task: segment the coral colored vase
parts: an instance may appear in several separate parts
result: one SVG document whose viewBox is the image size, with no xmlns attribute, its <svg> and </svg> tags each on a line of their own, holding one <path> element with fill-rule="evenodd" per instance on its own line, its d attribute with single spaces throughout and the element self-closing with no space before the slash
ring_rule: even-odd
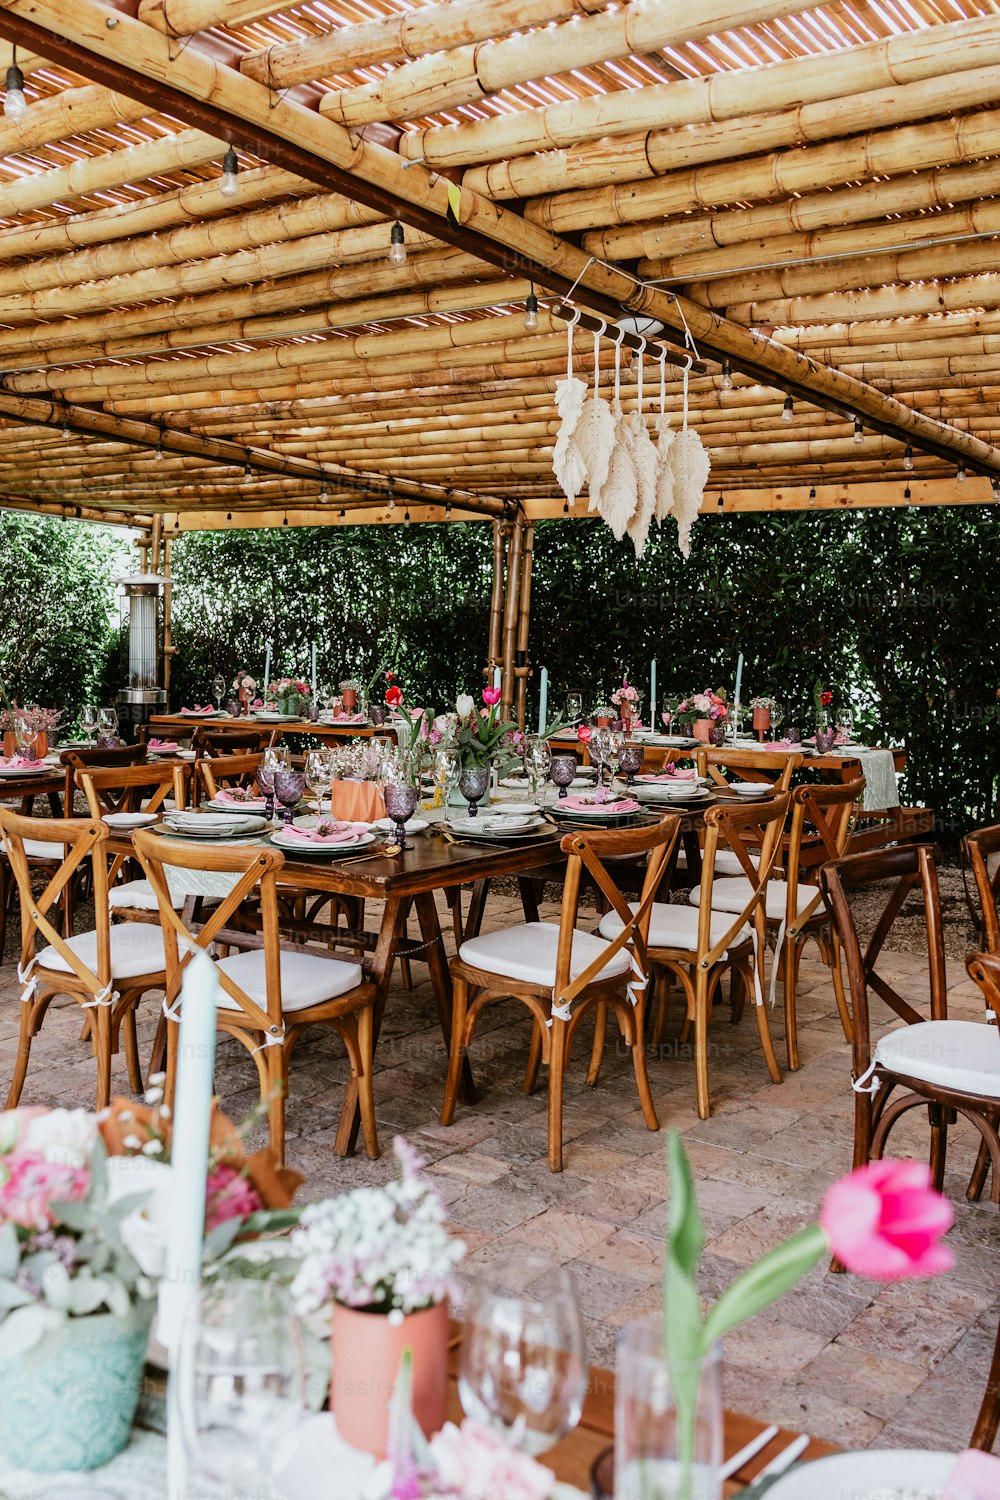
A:
<svg viewBox="0 0 1000 1500">
<path fill-rule="evenodd" d="M 32 753 L 35 759 L 42 759 L 48 752 L 49 745 L 48 734 L 46 730 L 40 730 L 34 735 L 32 743 Z"/>
<path fill-rule="evenodd" d="M 3 735 L 3 756 L 9 759 L 17 753 L 17 748 L 16 737 L 12 731 L 6 731 Z"/>
<path fill-rule="evenodd" d="M 714 726 L 714 721 L 710 718 L 694 720 L 691 726 L 691 733 L 694 738 L 703 743 L 707 744 L 712 742 L 712 733 Z"/>
<path fill-rule="evenodd" d="M 357 705 L 357 691 L 354 689 L 344 689 L 342 693 L 342 698 L 343 706 L 349 713 L 353 713 Z"/>
<path fill-rule="evenodd" d="M 448 1301 L 404 1316 L 398 1323 L 381 1313 L 370 1312 L 334 1304 L 331 1346 L 333 1365 L 331 1405 L 340 1437 L 350 1445 L 374 1455 L 379 1460 L 385 1457 L 388 1438 L 389 1406 L 404 1349 L 412 1349 L 413 1413 L 428 1438 L 441 1429 L 447 1417 L 447 1356 L 450 1322 Z"/>
<path fill-rule="evenodd" d="M 763 742 L 764 735 L 771 725 L 771 709 L 766 707 L 753 707 L 752 729 L 757 733 L 759 741 Z"/>
</svg>

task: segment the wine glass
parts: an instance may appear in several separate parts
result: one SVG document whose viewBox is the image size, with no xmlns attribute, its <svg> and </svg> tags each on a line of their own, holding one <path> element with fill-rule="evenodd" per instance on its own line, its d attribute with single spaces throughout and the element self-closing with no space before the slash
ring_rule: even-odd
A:
<svg viewBox="0 0 1000 1500">
<path fill-rule="evenodd" d="M 255 775 L 256 784 L 259 791 L 264 795 L 265 801 L 264 815 L 269 821 L 274 819 L 274 776 L 277 771 L 290 766 L 288 749 L 283 746 L 274 746 L 264 750 Z"/>
<path fill-rule="evenodd" d="M 489 781 L 489 766 L 484 764 L 469 762 L 462 767 L 459 783 L 459 789 L 468 801 L 468 817 L 473 818 L 478 815 L 478 804 L 486 792 Z"/>
<path fill-rule="evenodd" d="M 852 743 L 854 736 L 854 718 L 853 711 L 849 708 L 843 708 L 836 714 L 836 724 L 838 735 L 843 737 L 841 743 Z"/>
<path fill-rule="evenodd" d="M 302 798 L 306 782 L 305 773 L 288 768 L 281 768 L 274 772 L 274 792 L 284 811 L 282 816 L 285 826 L 290 826 L 293 820 L 295 808 Z"/>
<path fill-rule="evenodd" d="M 99 720 L 99 709 L 96 704 L 84 703 L 78 711 L 78 720 L 81 731 L 88 740 L 92 740 L 96 733 Z"/>
<path fill-rule="evenodd" d="M 473 1420 L 504 1433 L 513 1444 L 533 1456 L 547 1450 L 579 1422 L 587 1379 L 584 1330 L 572 1277 L 565 1267 L 553 1266 L 542 1257 L 528 1255 L 494 1267 L 473 1285 L 468 1297 L 459 1373 L 459 1392 L 464 1412 Z"/>
<path fill-rule="evenodd" d="M 568 788 L 576 777 L 577 769 L 577 762 L 575 756 L 558 754 L 551 757 L 550 774 L 552 780 L 559 788 L 559 799 L 565 798 L 568 794 Z"/>
<path fill-rule="evenodd" d="M 414 782 L 400 779 L 386 782 L 383 793 L 387 816 L 394 822 L 394 839 L 401 851 L 414 847 L 406 842 L 406 824 L 413 815 L 419 798 L 419 786 Z"/>
<path fill-rule="evenodd" d="M 286 1289 L 272 1282 L 250 1279 L 208 1282 L 193 1299 L 182 1327 L 176 1372 L 178 1409 L 189 1480 L 202 1481 L 196 1489 L 237 1497 L 259 1495 L 262 1475 L 275 1475 L 294 1450 L 298 1425 L 305 1419 L 305 1370 L 300 1327 Z"/>
<path fill-rule="evenodd" d="M 622 757 L 626 743 L 626 738 L 624 732 L 617 730 L 608 730 L 606 763 L 610 771 L 609 789 L 613 790 L 614 782 L 620 768 Z"/>
<path fill-rule="evenodd" d="M 636 774 L 641 768 L 644 760 L 645 750 L 643 744 L 628 740 L 622 748 L 620 759 L 621 768 L 626 774 L 626 784 L 629 789 L 634 787 Z"/>
<path fill-rule="evenodd" d="M 609 748 L 608 743 L 611 732 L 607 727 L 601 727 L 594 730 L 587 746 L 591 764 L 595 766 L 597 771 L 597 785 L 602 787 L 603 783 L 604 766 L 606 762 Z"/>
<path fill-rule="evenodd" d="M 215 701 L 217 711 L 221 710 L 221 702 L 226 690 L 226 684 L 225 680 L 221 675 L 217 674 L 213 679 L 211 687 L 212 695 Z"/>
<path fill-rule="evenodd" d="M 98 712 L 97 728 L 99 733 L 109 736 L 116 736 L 119 728 L 119 721 L 117 711 L 112 707 L 101 707 Z"/>
<path fill-rule="evenodd" d="M 584 701 L 582 692 L 575 690 L 567 693 L 567 715 L 568 719 L 571 724 L 582 718 L 583 714 L 583 705 Z"/>
<path fill-rule="evenodd" d="M 666 696 L 663 701 L 663 708 L 661 712 L 661 721 L 669 735 L 674 719 L 675 711 L 673 700 Z"/>
<path fill-rule="evenodd" d="M 776 701 L 772 703 L 771 712 L 771 720 L 772 738 L 777 740 L 778 736 L 777 732 L 785 718 L 785 707 L 779 702 Z"/>
<path fill-rule="evenodd" d="M 539 783 L 543 788 L 548 777 L 552 759 L 551 747 L 547 740 L 537 735 L 528 735 L 525 740 L 523 751 L 525 770 L 530 780 L 532 799 L 537 799 Z"/>
<path fill-rule="evenodd" d="M 304 761 L 305 781 L 309 788 L 317 796 L 317 812 L 322 817 L 324 795 L 330 792 L 333 780 L 333 770 L 328 749 L 323 748 L 309 750 Z"/>
<path fill-rule="evenodd" d="M 437 749 L 434 754 L 432 772 L 434 785 L 442 793 L 442 802 L 446 812 L 449 805 L 451 796 L 457 786 L 461 770 L 461 761 L 459 751 L 446 747 Z"/>
</svg>

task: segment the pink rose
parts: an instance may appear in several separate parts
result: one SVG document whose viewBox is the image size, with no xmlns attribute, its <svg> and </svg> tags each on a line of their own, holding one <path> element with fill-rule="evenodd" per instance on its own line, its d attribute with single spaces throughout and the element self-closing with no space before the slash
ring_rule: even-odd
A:
<svg viewBox="0 0 1000 1500">
<path fill-rule="evenodd" d="M 465 1419 L 460 1429 L 450 1422 L 431 1439 L 430 1450 L 443 1488 L 450 1488 L 465 1500 L 547 1500 L 554 1483 L 554 1474 L 527 1455 L 510 1446 L 503 1436 Z"/>
<path fill-rule="evenodd" d="M 29 1152 L 8 1157 L 5 1165 L 8 1176 L 0 1185 L 0 1222 L 9 1221 L 22 1228 L 41 1231 L 51 1227 L 56 1221 L 51 1209 L 54 1203 L 82 1200 L 86 1196 L 89 1186 L 89 1168 L 48 1161 Z"/>
<path fill-rule="evenodd" d="M 233 1218 L 242 1218 L 263 1208 L 263 1203 L 249 1179 L 232 1166 L 220 1165 L 209 1173 L 206 1188 L 206 1232 Z"/>
<path fill-rule="evenodd" d="M 950 1203 L 932 1188 L 930 1168 L 925 1163 L 908 1160 L 880 1160 L 856 1170 L 833 1185 L 825 1195 L 819 1222 L 834 1255 L 852 1272 L 884 1281 L 929 1277 L 953 1267 L 954 1254 L 939 1242 L 955 1218 Z"/>
</svg>

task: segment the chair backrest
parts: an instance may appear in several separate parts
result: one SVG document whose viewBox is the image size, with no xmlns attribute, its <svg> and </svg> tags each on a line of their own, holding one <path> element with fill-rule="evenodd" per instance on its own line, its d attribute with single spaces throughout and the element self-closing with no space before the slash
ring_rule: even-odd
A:
<svg viewBox="0 0 1000 1500">
<path fill-rule="evenodd" d="M 762 999 L 760 972 L 766 941 L 766 898 L 767 886 L 780 852 L 789 800 L 788 791 L 748 804 L 715 804 L 706 811 L 698 914 L 697 949 L 699 967 L 710 969 L 736 940 L 744 925 L 751 923 L 755 929 L 758 960 L 755 966 L 758 1002 Z M 733 918 L 723 934 L 713 936 L 712 888 L 715 878 L 715 865 L 720 846 L 729 848 L 736 856 L 750 887 L 744 907 Z M 760 848 L 759 860 L 754 864 L 749 852 L 751 848 Z"/>
<path fill-rule="evenodd" d="M 970 976 L 980 989 L 986 1002 L 986 1021 L 1000 1026 L 1000 954 L 979 952 L 968 954 L 966 958 L 966 969 Z"/>
<path fill-rule="evenodd" d="M 75 772 L 75 783 L 85 794 L 90 815 L 98 819 L 108 813 L 147 811 L 153 813 L 161 810 L 167 797 L 172 796 L 178 809 L 185 808 L 191 768 L 183 763 L 153 763 L 119 769 L 92 767 Z"/>
<path fill-rule="evenodd" d="M 789 788 L 792 776 L 802 763 L 803 757 L 800 752 L 779 752 L 760 749 L 711 749 L 702 746 L 695 754 L 698 774 L 724 786 L 728 784 L 727 769 L 740 781 L 771 781 L 778 792 L 786 792 Z"/>
<path fill-rule="evenodd" d="M 262 759 L 262 753 L 218 757 L 197 762 L 197 778 L 206 797 L 212 799 L 222 787 L 251 787 Z M 200 790 L 196 785 L 194 792 Z"/>
<path fill-rule="evenodd" d="M 242 949 L 263 948 L 265 958 L 267 1009 L 263 1010 L 232 978 L 216 966 L 217 981 L 255 1026 L 277 1040 L 284 1034 L 280 970 L 281 948 L 275 878 L 286 862 L 280 850 L 258 846 L 212 849 L 170 840 L 141 829 L 132 836 L 136 854 L 157 897 L 164 939 L 168 1006 L 174 1004 L 180 992 L 184 971 L 194 952 L 200 950 L 212 956 L 213 943 L 236 944 Z M 183 913 L 174 909 L 166 871 L 171 868 L 233 876 L 233 883 L 227 893 L 206 914 L 197 931 L 187 926 Z M 253 891 L 260 892 L 260 934 L 238 930 L 228 924 Z"/>
<path fill-rule="evenodd" d="M 69 749 L 60 753 L 59 760 L 65 771 L 64 797 L 66 815 L 71 817 L 73 809 L 74 780 L 77 772 L 90 767 L 109 767 L 124 768 L 144 763 L 147 755 L 146 744 L 131 744 L 108 749 L 102 748 Z"/>
<path fill-rule="evenodd" d="M 804 785 L 796 788 L 790 793 L 791 815 L 787 846 L 786 869 L 787 895 L 786 930 L 793 931 L 816 914 L 823 904 L 822 890 L 817 889 L 811 902 L 800 911 L 798 896 L 800 871 L 806 863 L 812 870 L 844 855 L 850 838 L 855 806 L 864 791 L 865 781 L 862 777 L 850 782 Z"/>
<path fill-rule="evenodd" d="M 918 892 L 922 898 L 927 944 L 930 1019 L 947 1019 L 947 987 L 937 867 L 941 852 L 932 845 L 910 843 L 847 855 L 822 867 L 819 881 L 839 934 L 847 966 L 853 1015 L 853 1065 L 856 1079 L 868 1071 L 871 1060 L 869 990 L 879 996 L 895 1015 L 910 1025 L 929 1019 L 902 997 L 876 967 L 889 934 L 909 897 Z M 885 901 L 864 948 L 849 898 L 853 893 L 870 894 Z M 894 881 L 888 893 L 872 889 Z"/>
<path fill-rule="evenodd" d="M 667 814 L 655 825 L 632 829 L 582 831 L 565 834 L 559 847 L 568 856 L 561 907 L 553 1006 L 568 1007 L 579 992 L 600 978 L 601 972 L 616 953 L 628 946 L 637 972 L 632 984 L 634 988 L 645 988 L 648 976 L 647 942 L 652 906 L 668 860 L 679 837 L 681 820 L 677 814 Z M 623 928 L 603 952 L 574 979 L 571 975 L 572 948 L 576 927 L 582 871 L 584 867 L 622 920 Z M 632 910 L 604 860 L 648 854 L 644 880 L 636 910 Z"/>
<path fill-rule="evenodd" d="M 264 727 L 249 729 L 210 728 L 204 724 L 197 724 L 191 738 L 191 745 L 199 755 L 209 758 L 228 756 L 240 753 L 255 753 L 274 745 L 281 738 L 282 730 Z"/>
<path fill-rule="evenodd" d="M 107 1003 L 111 987 L 110 932 L 106 843 L 110 832 L 100 818 L 64 819 L 25 817 L 0 806 L 0 835 L 19 889 L 23 941 L 18 975 L 23 985 L 30 986 L 35 959 L 36 935 L 55 948 L 94 1003 Z M 47 914 L 58 903 L 68 883 L 88 861 L 92 867 L 97 943 L 97 971 L 90 970 L 67 944 L 60 930 L 51 923 Z M 33 893 L 31 873 L 24 847 L 25 838 L 64 844 L 67 854 L 41 894 Z"/>
<path fill-rule="evenodd" d="M 1000 953 L 1000 915 L 997 910 L 1000 905 L 1000 825 L 995 825 L 968 833 L 962 840 L 963 863 L 971 871 L 975 882 L 977 902 L 973 903 L 966 884 L 966 890 L 972 916 L 978 927 L 980 945 L 990 954 Z"/>
</svg>

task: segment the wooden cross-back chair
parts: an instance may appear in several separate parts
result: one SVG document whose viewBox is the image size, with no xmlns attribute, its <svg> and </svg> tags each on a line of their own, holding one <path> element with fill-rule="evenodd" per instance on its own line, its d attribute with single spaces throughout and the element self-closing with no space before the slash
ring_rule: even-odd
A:
<svg viewBox="0 0 1000 1500">
<path fill-rule="evenodd" d="M 1000 1138 L 996 1129 L 1000 1105 L 1000 1032 L 996 1027 L 948 1018 L 946 969 L 937 874 L 938 851 L 930 844 L 907 844 L 851 855 L 826 865 L 821 872 L 821 885 L 837 926 L 847 967 L 853 1015 L 852 1079 L 855 1096 L 854 1167 L 882 1158 L 892 1126 L 913 1108 L 926 1108 L 930 1130 L 929 1159 L 937 1189 L 943 1189 L 948 1126 L 957 1111 L 976 1128 L 981 1138 L 980 1158 L 966 1194 L 972 1199 L 981 1195 L 988 1166 L 993 1165 L 992 1201 L 1000 1205 Z M 899 993 L 877 967 L 895 922 L 910 896 L 921 897 L 926 932 L 929 991 L 929 1017 Z M 894 881 L 869 941 L 862 947 L 850 899 L 888 881 Z M 875 994 L 902 1023 L 871 1044 L 870 995 Z"/>
<path fill-rule="evenodd" d="M 984 1395 L 970 1440 L 970 1447 L 992 1452 L 1000 1424 L 1000 1323 L 998 1329 Z M 1000 953 L 970 953 L 966 959 L 967 972 L 982 992 L 986 1003 L 993 1015 L 998 1037 L 1000 1037 Z"/>
<path fill-rule="evenodd" d="M 989 954 L 1000 953 L 1000 824 L 969 832 L 962 840 L 963 872 L 971 871 L 975 886 L 976 900 L 969 898 L 970 912 L 977 926 L 979 946 Z"/>
<path fill-rule="evenodd" d="M 85 1029 L 97 1060 L 96 1104 L 99 1109 L 109 1104 L 111 1063 L 123 1028 L 130 1085 L 136 1093 L 142 1089 L 135 1024 L 135 1008 L 145 991 L 165 987 L 163 938 L 158 927 L 111 926 L 108 906 L 107 825 L 97 819 L 28 819 L 0 807 L 0 834 L 20 891 L 22 943 L 18 975 L 22 987 L 18 1052 L 6 1107 L 17 1106 L 28 1067 L 32 1040 L 38 1033 L 53 997 L 64 993 L 77 1001 L 89 1021 Z M 66 887 L 86 866 L 92 873 L 96 926 L 89 932 L 65 936 L 55 929 L 48 915 Z M 25 840 L 38 837 L 64 843 L 67 853 L 40 894 L 33 894 Z M 36 954 L 36 940 L 41 939 L 46 946 Z"/>
<path fill-rule="evenodd" d="M 219 790 L 232 787 L 248 788 L 252 786 L 264 752 L 249 752 L 201 759 L 196 762 L 192 791 L 192 802 L 195 806 L 202 796 L 210 800 L 216 796 Z"/>
<path fill-rule="evenodd" d="M 716 804 L 706 811 L 699 905 L 653 904 L 647 946 L 657 977 L 654 1041 L 662 1041 L 672 978 L 679 979 L 686 1001 L 681 1040 L 686 1042 L 693 1026 L 698 1113 L 703 1120 L 711 1114 L 708 1063 L 708 1021 L 723 975 L 731 974 L 735 1020 L 741 1017 L 745 997 L 752 998 L 764 1059 L 772 1082 L 781 1083 L 781 1074 L 774 1051 L 764 999 L 761 970 L 766 944 L 766 891 L 780 849 L 789 796 L 784 793 L 750 804 Z M 746 883 L 746 897 L 735 912 L 712 910 L 711 894 L 720 848 L 732 852 Z M 599 932 L 610 938 L 618 931 L 621 918 L 613 911 L 601 919 Z M 759 848 L 759 856 L 751 856 L 750 849 Z"/>
<path fill-rule="evenodd" d="M 784 878 L 770 878 L 765 904 L 767 933 L 775 948 L 768 1003 L 773 1004 L 778 973 L 783 978 L 787 1062 L 791 1071 L 799 1068 L 797 1029 L 796 991 L 801 955 L 807 941 L 815 941 L 832 977 L 839 1012 L 846 1039 L 851 1041 L 851 1021 L 841 973 L 839 939 L 818 886 L 801 881 L 802 870 L 808 866 L 815 877 L 817 864 L 842 857 L 849 841 L 855 806 L 864 789 L 864 777 L 852 782 L 799 786 L 790 793 L 791 815 L 783 852 Z M 711 903 L 716 911 L 738 912 L 751 891 L 745 876 L 716 879 L 711 886 Z M 701 904 L 702 887 L 690 892 L 691 904 Z"/>
<path fill-rule="evenodd" d="M 67 750 L 60 753 L 59 759 L 65 773 L 65 812 L 67 816 L 72 816 L 76 776 L 79 771 L 93 767 L 124 769 L 144 763 L 148 754 L 145 744 L 133 744 L 107 748 L 99 747 Z"/>
<path fill-rule="evenodd" d="M 650 911 L 666 862 L 677 839 L 680 819 L 670 814 L 656 825 L 633 829 L 575 832 L 564 836 L 559 847 L 568 856 L 559 923 L 529 922 L 467 939 L 452 962 L 453 1008 L 448 1078 L 441 1115 L 442 1125 L 452 1124 L 460 1085 L 463 1059 L 484 1008 L 508 997 L 523 1002 L 533 1018 L 533 1045 L 538 1052 L 525 1080 L 525 1092 L 531 1092 L 540 1060 L 548 1064 L 548 1165 L 553 1172 L 563 1170 L 563 1083 L 572 1043 L 584 1014 L 598 1010 L 598 1031 L 603 1042 L 603 1021 L 608 1008 L 613 1011 L 631 1055 L 644 1121 L 651 1131 L 659 1128 L 647 1077 L 644 1046 L 647 973 L 646 942 Z M 582 871 L 586 870 L 619 916 L 620 932 L 610 940 L 576 929 Z M 626 903 L 606 862 L 610 857 L 648 855 L 643 891 L 634 909 Z M 598 1071 L 592 1057 L 588 1083 L 597 1084 Z"/>
<path fill-rule="evenodd" d="M 257 1068 L 262 1103 L 267 1107 L 270 1144 L 279 1160 L 284 1159 L 285 1101 L 292 1052 L 306 1027 L 322 1023 L 337 1031 L 343 1040 L 357 1087 L 366 1149 L 372 1159 L 379 1155 L 372 1086 L 374 985 L 365 980 L 361 966 L 320 949 L 281 942 L 275 882 L 285 862 L 279 850 L 256 847 L 216 849 L 187 845 L 141 830 L 133 836 L 137 854 L 158 900 L 166 954 L 167 1100 L 172 1100 L 177 1063 L 179 1002 L 184 971 L 195 949 L 211 954 L 215 943 L 237 950 L 213 961 L 221 991 L 217 1027 L 247 1048 Z M 175 908 L 166 873 L 167 868 L 233 877 L 231 883 L 196 929 Z M 259 903 L 259 933 L 236 930 L 241 906 L 252 897 Z"/>
<path fill-rule="evenodd" d="M 727 787 L 732 779 L 742 781 L 770 781 L 778 793 L 789 791 L 792 777 L 804 761 L 801 752 L 778 752 L 752 748 L 736 749 L 713 749 L 703 745 L 695 753 L 696 768 L 699 776 L 718 786 Z M 742 873 L 742 865 L 734 852 L 726 847 L 719 847 L 716 858 L 716 876 L 738 876 Z M 685 851 L 681 850 L 676 867 L 682 871 L 688 868 Z M 734 772 L 731 779 L 725 775 L 727 768 Z M 755 850 L 751 857 L 755 863 L 757 855 Z"/>
<path fill-rule="evenodd" d="M 139 812 L 162 815 L 169 800 L 179 810 L 186 808 L 192 769 L 188 764 L 160 762 L 119 769 L 93 767 L 76 772 L 76 784 L 85 795 L 90 815 L 101 819 L 107 814 Z M 108 903 L 115 917 L 135 921 L 158 922 L 158 904 L 152 888 L 146 879 L 124 879 L 132 855 L 115 854 L 108 869 Z"/>
<path fill-rule="evenodd" d="M 211 728 L 202 723 L 195 726 L 191 739 L 191 746 L 200 757 L 211 758 L 224 757 L 244 753 L 259 753 L 277 743 L 282 737 L 282 729 L 264 727 L 231 729 Z"/>
</svg>

